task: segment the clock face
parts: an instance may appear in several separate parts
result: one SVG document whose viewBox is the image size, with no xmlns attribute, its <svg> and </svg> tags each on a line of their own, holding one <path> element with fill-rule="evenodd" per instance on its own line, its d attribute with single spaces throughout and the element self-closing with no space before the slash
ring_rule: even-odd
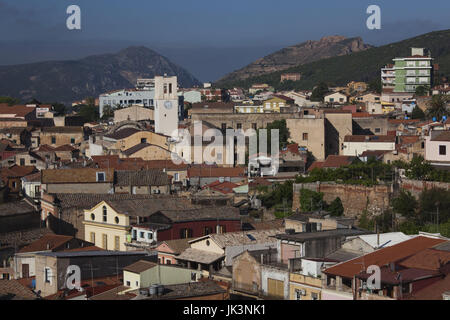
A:
<svg viewBox="0 0 450 320">
<path fill-rule="evenodd" d="M 170 101 L 165 101 L 164 104 L 165 108 L 169 110 L 172 108 L 172 102 Z"/>
</svg>

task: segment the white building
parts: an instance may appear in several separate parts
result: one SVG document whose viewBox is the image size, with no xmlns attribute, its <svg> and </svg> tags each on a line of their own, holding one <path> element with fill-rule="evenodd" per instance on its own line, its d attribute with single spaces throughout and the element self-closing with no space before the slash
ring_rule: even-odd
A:
<svg viewBox="0 0 450 320">
<path fill-rule="evenodd" d="M 395 150 L 396 136 L 390 136 L 374 135 L 370 136 L 358 135 L 347 135 L 344 140 L 343 147 L 343 155 L 348 156 L 360 156 L 363 152 L 371 150 L 382 150 L 391 151 Z"/>
<path fill-rule="evenodd" d="M 100 95 L 99 100 L 99 111 L 100 117 L 103 116 L 103 111 L 106 106 L 110 106 L 114 109 L 121 107 L 128 107 L 132 105 L 136 105 L 144 107 L 150 108 L 154 107 L 154 103 L 155 89 L 122 89 Z"/>
<path fill-rule="evenodd" d="M 339 104 L 343 104 L 348 102 L 348 96 L 339 92 L 335 92 L 324 96 L 324 102 L 326 103 Z"/>
<path fill-rule="evenodd" d="M 155 123 L 155 133 L 159 133 L 168 136 L 172 136 L 178 128 L 179 115 L 180 111 L 177 85 L 177 77 L 175 76 L 170 77 L 164 76 L 155 76 L 155 83 L 154 95 L 155 109 L 154 115 Z"/>
</svg>

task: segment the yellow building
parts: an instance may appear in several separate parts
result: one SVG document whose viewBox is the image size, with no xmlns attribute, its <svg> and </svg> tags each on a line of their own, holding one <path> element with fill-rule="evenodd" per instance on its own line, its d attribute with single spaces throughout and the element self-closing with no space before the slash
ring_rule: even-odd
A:
<svg viewBox="0 0 450 320">
<path fill-rule="evenodd" d="M 288 107 L 288 103 L 293 99 L 288 98 L 284 98 L 276 96 L 273 97 L 263 102 L 263 112 L 271 112 L 280 113 L 282 108 L 287 107 Z"/>
<path fill-rule="evenodd" d="M 106 201 L 102 201 L 94 207 L 92 209 L 84 210 L 84 219 L 83 223 L 85 228 L 85 240 L 95 244 L 95 246 L 108 250 L 113 250 L 126 251 L 127 234 L 129 234 L 131 229 L 130 224 L 129 216 L 116 212 Z"/>
<path fill-rule="evenodd" d="M 321 285 L 322 287 L 321 279 L 316 277 L 308 276 L 296 273 L 290 273 L 290 290 L 289 294 L 290 296 L 290 300 L 321 300 Z"/>
<path fill-rule="evenodd" d="M 382 101 L 381 104 L 382 108 L 382 112 L 383 114 L 387 114 L 395 111 L 395 104 L 393 103 L 386 102 Z"/>
<path fill-rule="evenodd" d="M 264 107 L 261 105 L 256 105 L 258 106 L 252 105 L 246 105 L 242 106 L 235 106 L 235 112 L 238 113 L 264 113 Z"/>
</svg>

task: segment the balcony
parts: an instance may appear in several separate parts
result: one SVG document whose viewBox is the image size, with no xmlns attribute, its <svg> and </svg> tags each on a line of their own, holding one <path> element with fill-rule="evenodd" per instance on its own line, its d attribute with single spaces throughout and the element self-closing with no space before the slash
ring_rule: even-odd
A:
<svg viewBox="0 0 450 320">
<path fill-rule="evenodd" d="M 241 294 L 254 297 L 257 299 L 262 300 L 284 300 L 284 296 L 271 295 L 266 292 L 263 292 L 261 288 L 260 289 L 259 284 L 253 284 L 253 285 L 246 283 L 238 282 L 233 280 L 232 283 L 232 287 L 231 289 L 234 294 Z"/>
</svg>

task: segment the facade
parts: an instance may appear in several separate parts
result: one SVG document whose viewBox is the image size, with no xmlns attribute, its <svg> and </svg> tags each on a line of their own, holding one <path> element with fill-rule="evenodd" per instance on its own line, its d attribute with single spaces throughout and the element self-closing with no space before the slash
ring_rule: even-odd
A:
<svg viewBox="0 0 450 320">
<path fill-rule="evenodd" d="M 382 150 L 391 151 L 395 150 L 396 142 L 396 136 L 346 136 L 344 142 L 344 146 L 343 155 L 350 156 L 358 156 L 367 151 Z"/>
<path fill-rule="evenodd" d="M 114 123 L 117 123 L 125 121 L 150 121 L 154 120 L 154 110 L 150 108 L 143 107 L 135 105 L 121 109 L 114 110 Z"/>
<path fill-rule="evenodd" d="M 335 92 L 327 95 L 325 95 L 324 100 L 325 103 L 336 104 L 344 104 L 348 102 L 348 96 L 339 92 Z"/>
<path fill-rule="evenodd" d="M 100 117 L 104 116 L 103 115 L 103 111 L 106 106 L 109 106 L 114 109 L 120 107 L 124 107 L 126 108 L 135 105 L 145 108 L 153 108 L 155 104 L 154 101 L 155 97 L 155 93 L 154 89 L 146 88 L 148 89 L 127 89 L 117 90 L 109 93 L 101 94 L 99 97 L 99 109 Z"/>
<path fill-rule="evenodd" d="M 381 69 L 381 76 L 383 88 L 393 90 L 394 93 L 415 93 L 418 86 L 423 86 L 429 89 L 432 85 L 433 73 L 433 66 L 430 52 L 424 48 L 411 48 L 411 56 L 407 57 L 393 59 L 395 65 L 389 65 Z"/>
<path fill-rule="evenodd" d="M 188 269 L 175 266 L 163 265 L 144 260 L 140 260 L 128 266 L 123 269 L 123 282 L 126 287 L 128 287 L 127 291 L 130 290 L 134 290 L 142 288 L 148 288 L 152 285 L 172 285 L 185 283 L 196 282 L 202 275 L 201 271 Z"/>
<path fill-rule="evenodd" d="M 155 133 L 163 134 L 170 137 L 174 135 L 176 136 L 175 131 L 178 130 L 178 124 L 180 111 L 179 108 L 177 77 L 155 76 L 155 89 L 154 93 L 155 109 L 154 115 L 155 119 Z"/>
<path fill-rule="evenodd" d="M 442 167 L 446 167 L 450 166 L 450 130 L 442 131 L 435 131 L 431 131 L 429 136 L 425 136 L 425 160 L 429 161 L 431 164 L 436 165 Z"/>
<path fill-rule="evenodd" d="M 280 78 L 280 82 L 287 81 L 299 81 L 301 78 L 301 74 L 299 73 L 283 73 L 285 74 L 281 74 Z"/>
</svg>

